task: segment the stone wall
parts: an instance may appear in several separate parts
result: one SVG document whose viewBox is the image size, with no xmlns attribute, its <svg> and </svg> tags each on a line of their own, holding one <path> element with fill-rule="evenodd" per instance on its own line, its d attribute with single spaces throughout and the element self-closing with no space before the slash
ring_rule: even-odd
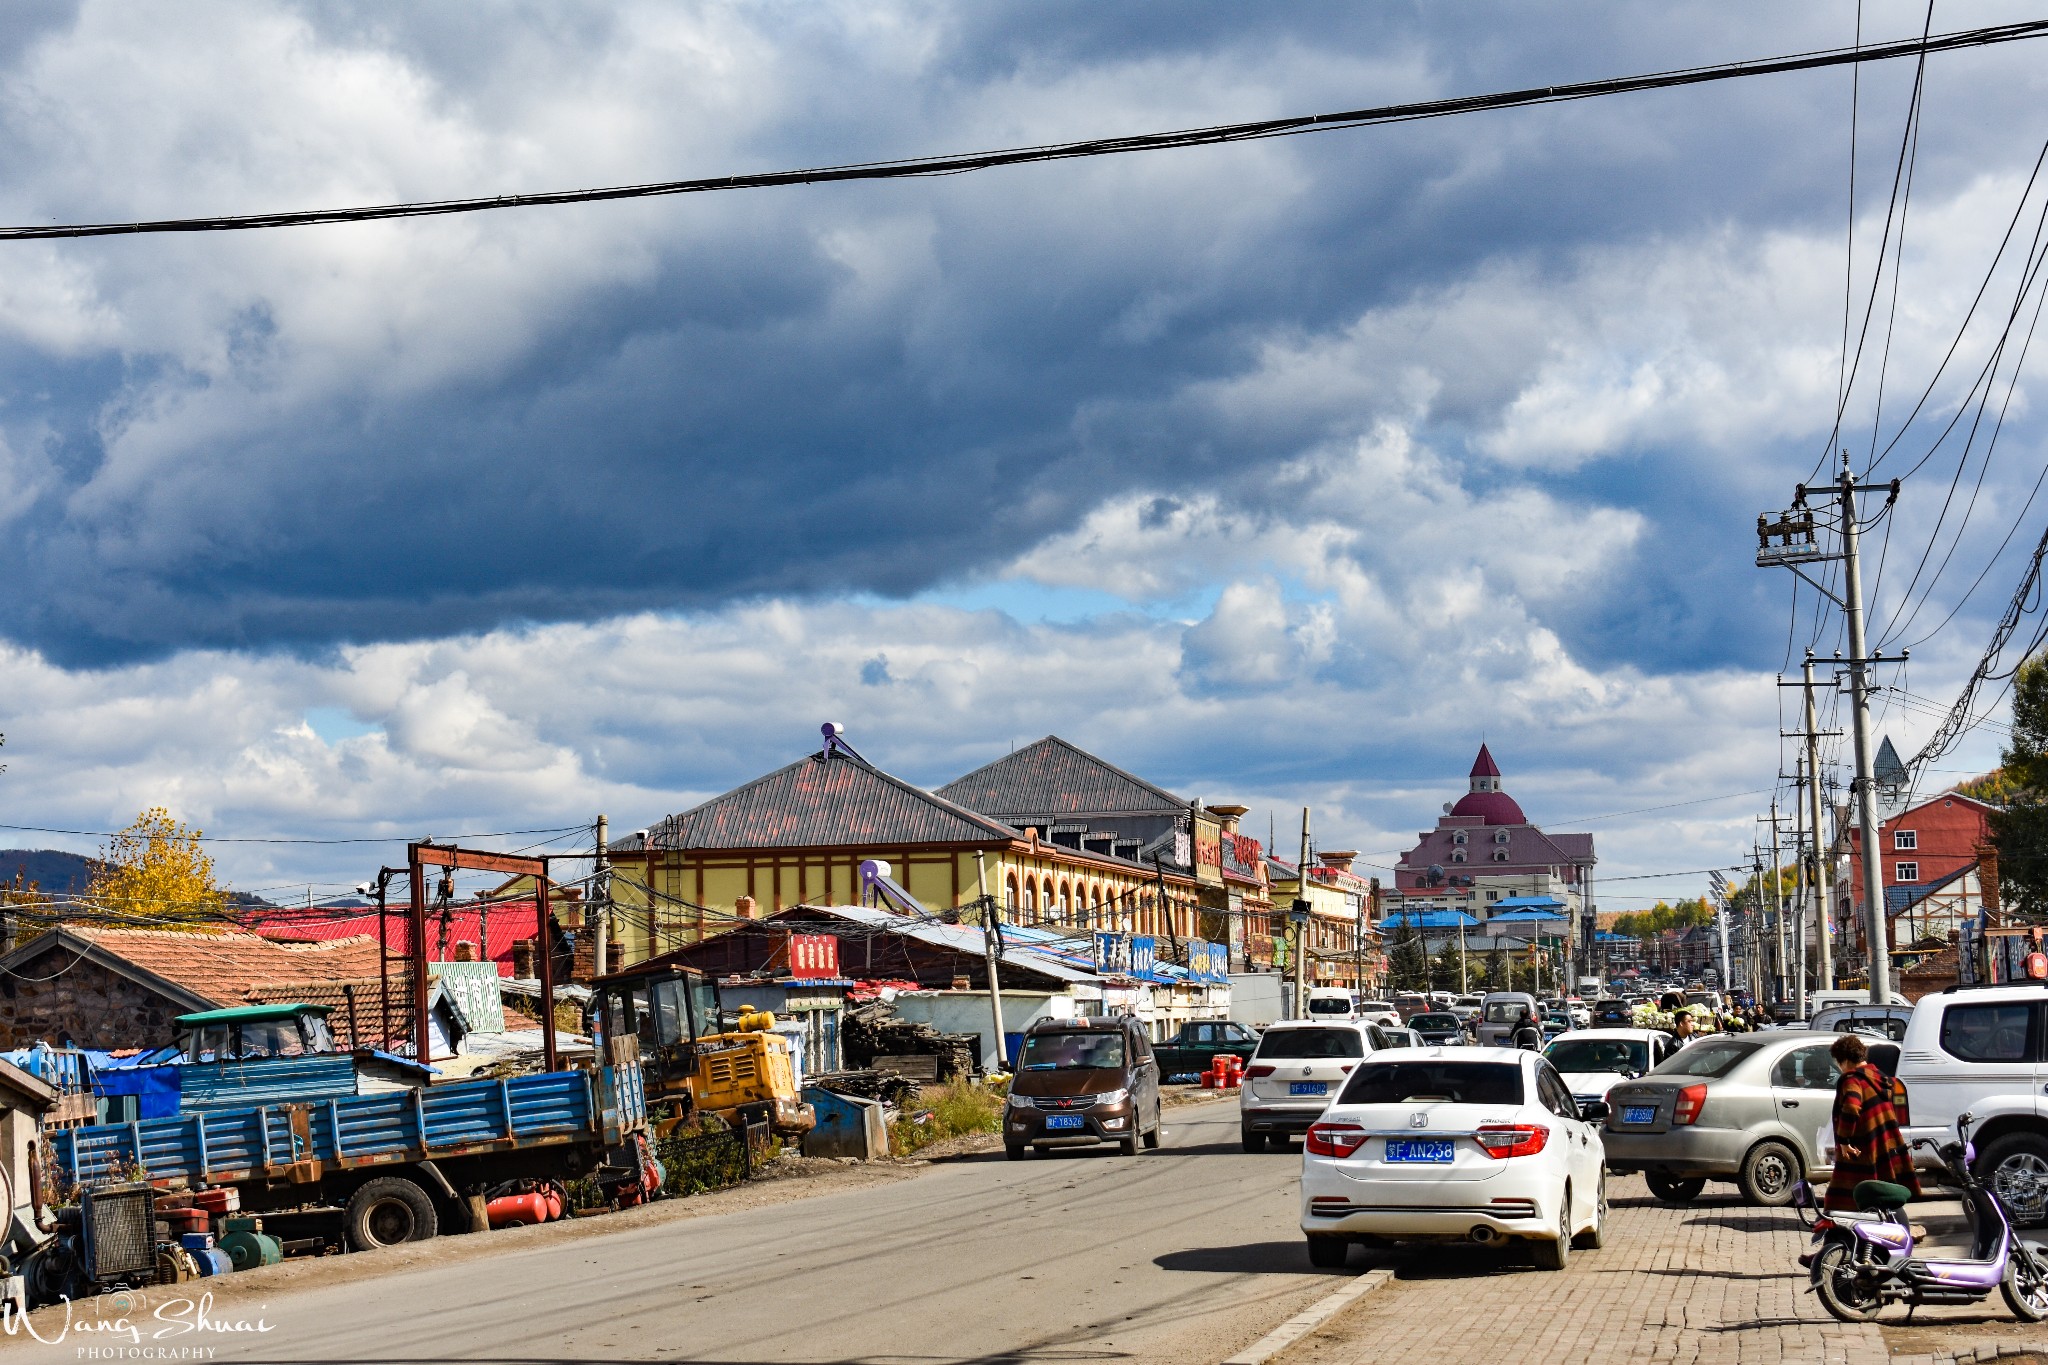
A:
<svg viewBox="0 0 2048 1365">
<path fill-rule="evenodd" d="M 175 1017 L 187 1009 L 85 959 L 61 945 L 54 945 L 0 979 L 0 1049 L 22 1048 L 39 1040 L 96 1049 L 148 1048 L 172 1042 Z"/>
</svg>

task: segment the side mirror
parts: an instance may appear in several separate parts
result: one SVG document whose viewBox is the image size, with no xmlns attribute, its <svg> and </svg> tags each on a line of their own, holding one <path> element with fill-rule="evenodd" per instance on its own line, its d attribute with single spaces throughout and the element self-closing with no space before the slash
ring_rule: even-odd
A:
<svg viewBox="0 0 2048 1365">
<path fill-rule="evenodd" d="M 1604 1122 L 1611 1114 L 1610 1106 L 1605 1100 L 1597 1099 L 1584 1101 L 1579 1107 L 1581 1120 L 1588 1122 Z"/>
</svg>

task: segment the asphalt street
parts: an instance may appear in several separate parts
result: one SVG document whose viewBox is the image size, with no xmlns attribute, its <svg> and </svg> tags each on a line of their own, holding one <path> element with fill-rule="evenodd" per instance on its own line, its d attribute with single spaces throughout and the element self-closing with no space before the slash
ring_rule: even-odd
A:
<svg viewBox="0 0 2048 1365">
<path fill-rule="evenodd" d="M 1163 1148 L 1130 1159 L 1107 1152 L 1005 1162 L 1000 1153 L 945 1163 L 914 1180 L 441 1265 L 353 1283 L 294 1290 L 269 1298 L 261 1313 L 273 1329 L 259 1337 L 184 1337 L 222 1360 L 692 1360 L 725 1362 L 1220 1361 L 1343 1281 L 1308 1268 L 1295 1218 L 1299 1155 L 1242 1153 L 1234 1101 L 1171 1109 Z"/>
</svg>

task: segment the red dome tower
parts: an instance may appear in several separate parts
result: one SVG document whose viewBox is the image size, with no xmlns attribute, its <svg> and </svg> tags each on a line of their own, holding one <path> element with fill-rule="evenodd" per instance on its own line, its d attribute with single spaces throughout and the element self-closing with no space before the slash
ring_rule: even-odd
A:
<svg viewBox="0 0 2048 1365">
<path fill-rule="evenodd" d="M 1501 773 L 1487 746 L 1483 742 L 1469 776 L 1469 792 L 1452 807 L 1450 814 L 1459 817 L 1479 817 L 1489 826 L 1528 824 L 1520 806 L 1501 789 Z"/>
</svg>

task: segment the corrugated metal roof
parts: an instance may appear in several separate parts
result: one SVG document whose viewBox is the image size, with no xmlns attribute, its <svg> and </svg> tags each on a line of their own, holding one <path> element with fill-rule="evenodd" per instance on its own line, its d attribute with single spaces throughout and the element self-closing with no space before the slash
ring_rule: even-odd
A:
<svg viewBox="0 0 2048 1365">
<path fill-rule="evenodd" d="M 1038 816 L 1186 811 L 1188 802 L 1055 736 L 1049 736 L 939 788 L 937 794 L 960 805 L 998 817 Z"/>
<path fill-rule="evenodd" d="M 910 844 L 985 844 L 1017 838 L 1016 830 L 883 772 L 836 747 L 825 753 L 812 755 L 686 811 L 664 819 L 649 832 L 655 849 L 703 849 L 801 847 L 871 847 Z"/>
<path fill-rule="evenodd" d="M 862 907 L 832 906 L 806 906 L 807 911 L 833 916 L 874 928 L 896 932 L 926 944 L 978 958 L 986 958 L 987 946 L 980 927 L 915 920 L 891 911 Z M 1036 946 L 1016 946 L 1043 932 L 1019 926 L 1004 926 L 1005 947 L 998 962 L 1067 982 L 1088 982 L 1099 978 L 1091 968 L 1074 964 L 1079 959 L 1059 960 L 1064 954 L 1057 956 Z"/>
</svg>

